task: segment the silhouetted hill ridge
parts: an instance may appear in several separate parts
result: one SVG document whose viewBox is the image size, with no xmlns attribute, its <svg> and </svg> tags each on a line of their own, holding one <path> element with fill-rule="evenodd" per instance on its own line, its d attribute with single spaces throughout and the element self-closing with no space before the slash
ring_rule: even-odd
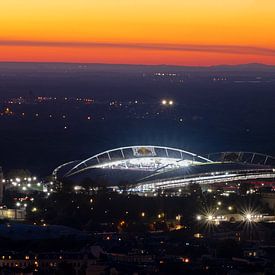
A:
<svg viewBox="0 0 275 275">
<path fill-rule="evenodd" d="M 69 72 L 78 71 L 105 72 L 158 72 L 156 71 L 165 72 L 165 71 L 178 72 L 234 72 L 232 71 L 239 72 L 275 72 L 275 66 L 259 63 L 254 63 L 234 65 L 230 65 L 226 64 L 210 66 L 187 66 L 165 65 L 166 64 L 158 65 L 145 65 L 139 64 L 135 65 L 129 64 L 115 64 L 93 63 L 62 63 L 18 62 L 0 62 L 0 72 L 11 71 L 33 71 L 37 72 L 58 71 L 65 71 Z"/>
</svg>

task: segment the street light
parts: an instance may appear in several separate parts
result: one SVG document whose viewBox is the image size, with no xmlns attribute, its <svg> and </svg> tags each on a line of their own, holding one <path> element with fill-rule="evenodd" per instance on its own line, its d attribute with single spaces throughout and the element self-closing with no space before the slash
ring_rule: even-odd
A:
<svg viewBox="0 0 275 275">
<path fill-rule="evenodd" d="M 196 218 L 199 222 L 202 218 L 199 214 Z"/>
<path fill-rule="evenodd" d="M 249 213 L 248 212 L 245 216 L 246 220 L 250 222 L 252 221 L 252 215 Z"/>
</svg>

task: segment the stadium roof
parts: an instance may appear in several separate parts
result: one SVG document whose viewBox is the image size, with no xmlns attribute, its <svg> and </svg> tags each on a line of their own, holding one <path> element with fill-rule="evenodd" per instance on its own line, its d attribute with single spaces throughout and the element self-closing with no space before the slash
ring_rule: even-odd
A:
<svg viewBox="0 0 275 275">
<path fill-rule="evenodd" d="M 83 171 L 95 168 L 120 169 L 120 170 L 125 169 L 153 171 L 164 169 L 182 167 L 207 162 L 211 162 L 211 160 L 193 153 L 179 149 L 161 146 L 142 145 L 140 146 L 134 146 L 122 147 L 102 152 L 77 163 L 64 175 L 67 176 L 71 176 L 83 172 Z"/>
<path fill-rule="evenodd" d="M 122 147 L 106 151 L 92 156 L 84 160 L 70 162 L 62 165 L 55 169 L 54 174 L 57 178 L 69 178 L 80 182 L 84 177 L 88 177 L 98 182 L 103 182 L 113 186 L 120 185 L 122 182 L 131 184 L 130 190 L 135 191 L 153 191 L 159 188 L 170 188 L 183 186 L 194 181 L 200 184 L 207 184 L 238 180 L 243 181 L 257 179 L 275 179 L 275 158 L 267 155 L 248 152 L 226 152 L 210 154 L 207 158 L 184 150 L 163 146 L 142 145 L 138 146 L 132 146 Z"/>
</svg>

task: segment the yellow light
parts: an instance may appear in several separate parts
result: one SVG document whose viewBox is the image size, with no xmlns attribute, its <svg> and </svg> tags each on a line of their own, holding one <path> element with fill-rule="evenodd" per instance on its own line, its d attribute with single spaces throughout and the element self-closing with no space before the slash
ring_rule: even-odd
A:
<svg viewBox="0 0 275 275">
<path fill-rule="evenodd" d="M 203 238 L 203 235 L 200 233 L 195 233 L 194 236 L 196 238 Z"/>
<path fill-rule="evenodd" d="M 143 211 L 141 214 L 142 217 L 145 217 L 145 213 Z"/>
<path fill-rule="evenodd" d="M 208 215 L 207 218 L 207 220 L 212 221 L 213 220 L 213 216 L 212 215 Z"/>
<path fill-rule="evenodd" d="M 182 260 L 181 258 L 182 262 L 187 263 L 189 263 L 190 259 L 189 261 L 189 258 L 182 258 Z"/>
<path fill-rule="evenodd" d="M 184 228 L 184 226 L 178 225 L 176 225 L 175 230 L 179 230 L 183 228 Z"/>
</svg>

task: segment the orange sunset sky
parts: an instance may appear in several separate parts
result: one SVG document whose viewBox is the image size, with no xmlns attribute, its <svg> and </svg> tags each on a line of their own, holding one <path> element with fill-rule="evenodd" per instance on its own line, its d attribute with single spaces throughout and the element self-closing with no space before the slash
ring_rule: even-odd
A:
<svg viewBox="0 0 275 275">
<path fill-rule="evenodd" d="M 7 0 L 0 2 L 0 61 L 88 62 L 99 63 L 163 64 L 194 65 L 233 64 L 256 62 L 271 64 L 275 64 L 275 0 Z"/>
</svg>

